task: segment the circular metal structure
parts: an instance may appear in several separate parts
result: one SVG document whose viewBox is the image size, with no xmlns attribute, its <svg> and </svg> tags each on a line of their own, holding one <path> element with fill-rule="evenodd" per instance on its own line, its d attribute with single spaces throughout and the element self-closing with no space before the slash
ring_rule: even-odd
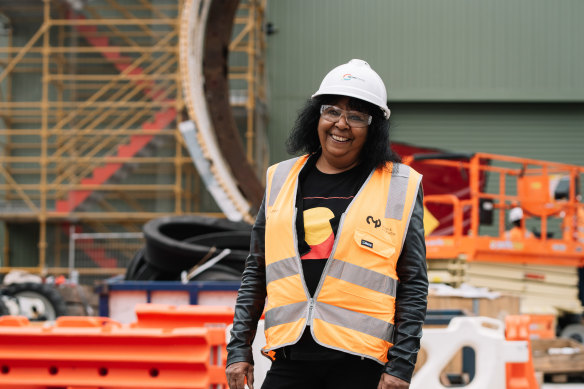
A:
<svg viewBox="0 0 584 389">
<path fill-rule="evenodd" d="M 186 0 L 181 20 L 180 43 L 180 69 L 186 105 L 189 116 L 196 124 L 196 139 L 204 156 L 210 163 L 210 172 L 223 191 L 231 206 L 238 210 L 243 221 L 251 222 L 261 203 L 263 195 L 263 186 L 247 160 L 242 142 L 232 113 L 229 96 L 228 71 L 228 51 L 235 14 L 240 0 L 215 1 L 211 0 Z"/>
</svg>

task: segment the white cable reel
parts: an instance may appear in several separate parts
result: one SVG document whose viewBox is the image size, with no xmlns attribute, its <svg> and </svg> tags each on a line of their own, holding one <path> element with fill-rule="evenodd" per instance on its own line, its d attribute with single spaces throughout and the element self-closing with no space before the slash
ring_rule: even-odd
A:
<svg viewBox="0 0 584 389">
<path fill-rule="evenodd" d="M 366 101 L 378 106 L 384 113 L 386 119 L 390 118 L 390 110 L 387 106 L 387 91 L 382 79 L 370 66 L 367 62 L 359 59 L 352 59 L 352 60 L 331 70 L 324 78 L 317 92 L 312 95 L 313 97 L 326 94 L 339 95 L 353 97 Z"/>
</svg>

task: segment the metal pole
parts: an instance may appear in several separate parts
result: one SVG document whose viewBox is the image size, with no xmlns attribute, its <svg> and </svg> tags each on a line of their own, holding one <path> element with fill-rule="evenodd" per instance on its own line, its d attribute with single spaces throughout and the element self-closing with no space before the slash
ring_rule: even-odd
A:
<svg viewBox="0 0 584 389">
<path fill-rule="evenodd" d="M 40 188 L 40 212 L 39 216 L 40 230 L 40 234 L 38 246 L 39 250 L 39 268 L 42 273 L 46 270 L 47 226 L 47 168 L 48 160 L 47 156 L 48 148 L 48 122 L 49 74 L 49 62 L 50 50 L 49 29 L 47 29 L 43 37 L 43 63 L 42 100 L 41 105 L 42 113 L 40 169 L 41 167 Z M 44 24 L 49 26 L 50 20 L 50 0 L 44 0 Z"/>
<path fill-rule="evenodd" d="M 184 107 L 181 90 L 182 86 L 182 77 L 180 72 L 176 72 L 176 76 L 175 80 L 176 84 L 177 92 L 175 100 L 176 104 L 175 144 L 175 163 L 174 161 L 175 169 L 175 214 L 182 214 L 184 208 L 182 203 L 184 195 L 183 182 L 182 177 L 183 173 L 182 152 L 183 148 L 182 135 L 178 129 L 178 125 L 182 120 L 182 115 Z M 180 14 L 175 21 L 175 27 L 176 31 L 180 31 L 180 23 L 181 19 Z"/>
<path fill-rule="evenodd" d="M 70 279 L 75 269 L 75 238 L 76 240 L 75 226 L 74 224 L 70 224 L 69 229 L 69 243 L 68 258 L 69 274 Z"/>
</svg>

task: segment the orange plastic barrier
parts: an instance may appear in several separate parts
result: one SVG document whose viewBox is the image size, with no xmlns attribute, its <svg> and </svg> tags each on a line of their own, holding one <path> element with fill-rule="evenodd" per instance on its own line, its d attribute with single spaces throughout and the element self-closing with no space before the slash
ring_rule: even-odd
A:
<svg viewBox="0 0 584 389">
<path fill-rule="evenodd" d="M 506 317 L 505 326 L 506 340 L 523 340 L 528 342 L 529 353 L 529 361 L 522 363 L 507 363 L 506 370 L 506 380 L 507 384 L 506 389 L 538 389 L 539 386 L 535 377 L 535 371 L 533 365 L 529 332 L 530 324 L 530 317 L 526 315 L 511 315 Z"/>
<path fill-rule="evenodd" d="M 225 350 L 225 322 L 213 322 L 214 319 L 226 317 L 227 311 L 222 311 L 216 307 L 206 307 L 208 316 L 201 310 L 158 305 L 149 307 L 139 306 L 138 321 L 127 326 L 107 318 L 97 317 L 61 317 L 51 326 L 31 325 L 24 317 L 0 317 L 0 388 L 33 389 L 64 387 L 71 389 L 108 388 L 154 388 L 227 389 L 224 370 Z M 206 327 L 193 325 L 203 322 Z M 166 309 L 168 316 L 161 313 Z M 187 313 L 192 309 L 191 318 Z"/>
<path fill-rule="evenodd" d="M 182 327 L 197 327 L 221 325 L 226 326 L 233 322 L 234 311 L 232 307 L 222 306 L 188 305 L 172 306 L 162 304 L 137 304 L 135 307 L 137 322 L 131 324 L 132 327 L 141 328 L 154 328 L 165 327 L 172 323 L 173 328 Z"/>
<path fill-rule="evenodd" d="M 530 319 L 529 330 L 529 335 L 531 339 L 551 339 L 555 338 L 555 322 L 556 318 L 555 315 L 531 314 L 533 315 L 529 315 Z"/>
</svg>

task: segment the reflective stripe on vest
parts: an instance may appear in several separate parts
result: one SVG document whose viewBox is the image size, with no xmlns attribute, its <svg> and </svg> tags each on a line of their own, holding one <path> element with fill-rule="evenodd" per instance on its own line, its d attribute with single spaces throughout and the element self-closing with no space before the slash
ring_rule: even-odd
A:
<svg viewBox="0 0 584 389">
<path fill-rule="evenodd" d="M 295 343 L 301 335 L 307 319 L 316 342 L 328 347 L 374 359 L 382 363 L 387 361 L 387 351 L 391 344 L 393 330 L 396 292 L 398 283 L 396 264 L 402 248 L 421 178 L 417 172 L 405 165 L 395 164 L 389 169 L 373 171 L 355 197 L 341 218 L 331 256 L 328 260 L 312 304 L 302 278 L 301 263 L 297 250 L 295 204 L 298 174 L 306 161 L 306 156 L 273 166 L 268 171 L 267 185 L 266 234 L 266 271 L 268 295 L 268 304 L 266 310 L 266 334 L 267 344 L 264 351 Z M 381 194 L 387 197 L 385 202 L 376 201 Z M 268 248 L 270 237 L 278 237 L 277 243 L 272 242 Z"/>
<path fill-rule="evenodd" d="M 392 171 L 392 189 L 391 196 L 388 196 L 387 200 L 387 204 L 385 212 L 385 217 L 401 220 L 403 216 L 403 212 L 405 204 L 407 187 L 409 176 L 410 168 L 404 169 L 401 164 L 394 164 L 395 167 Z"/>
<path fill-rule="evenodd" d="M 265 334 L 268 345 L 273 345 L 272 349 L 286 345 L 295 343 L 305 327 L 308 308 L 308 295 L 302 279 L 301 265 L 297 250 L 297 241 L 295 225 L 296 213 L 295 203 L 297 187 L 297 176 L 307 159 L 306 156 L 282 162 L 269 168 L 267 173 L 266 186 L 266 226 L 265 249 L 266 279 L 268 296 L 265 310 Z"/>
<path fill-rule="evenodd" d="M 269 187 L 270 189 L 268 201 L 268 206 L 273 206 L 278 195 L 290 171 L 299 158 L 294 158 L 282 162 L 278 164 L 274 173 L 271 184 Z"/>
</svg>

